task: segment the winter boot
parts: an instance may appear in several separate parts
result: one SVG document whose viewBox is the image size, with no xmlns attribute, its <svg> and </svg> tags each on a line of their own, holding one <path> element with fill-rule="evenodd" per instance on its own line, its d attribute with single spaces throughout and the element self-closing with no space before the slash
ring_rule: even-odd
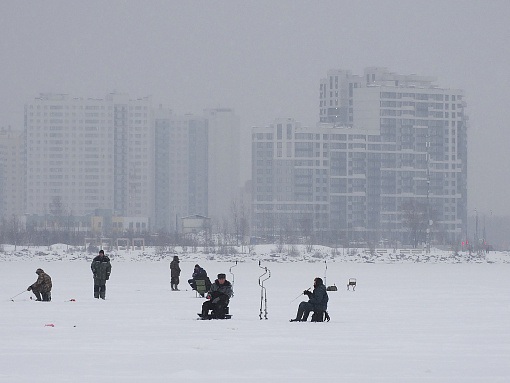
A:
<svg viewBox="0 0 510 383">
<path fill-rule="evenodd" d="M 33 291 L 34 296 L 35 294 L 36 300 L 37 301 L 42 301 L 41 294 L 39 291 Z"/>
</svg>

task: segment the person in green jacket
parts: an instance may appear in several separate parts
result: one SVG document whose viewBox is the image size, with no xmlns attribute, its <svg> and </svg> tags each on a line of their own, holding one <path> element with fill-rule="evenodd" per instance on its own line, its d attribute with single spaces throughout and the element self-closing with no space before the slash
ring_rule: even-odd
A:
<svg viewBox="0 0 510 383">
<path fill-rule="evenodd" d="M 35 282 L 27 288 L 27 291 L 32 291 L 35 296 L 37 301 L 51 301 L 51 296 L 52 282 L 51 277 L 47 274 L 40 267 L 36 271 L 38 278 L 36 282 Z"/>
<path fill-rule="evenodd" d="M 111 268 L 110 259 L 104 255 L 104 251 L 100 249 L 98 256 L 95 257 L 92 262 L 91 267 L 94 279 L 94 298 L 100 298 L 105 299 L 106 287 L 106 281 L 110 278 Z"/>
</svg>

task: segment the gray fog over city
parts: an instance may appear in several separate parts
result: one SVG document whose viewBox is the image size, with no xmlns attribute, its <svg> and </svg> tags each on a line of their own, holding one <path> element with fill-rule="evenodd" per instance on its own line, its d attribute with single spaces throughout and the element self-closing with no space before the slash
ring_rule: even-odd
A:
<svg viewBox="0 0 510 383">
<path fill-rule="evenodd" d="M 167 112 L 160 128 L 183 124 L 200 137 L 200 128 L 208 124 L 210 141 L 215 127 L 228 119 L 228 125 L 239 127 L 239 148 L 223 147 L 217 141 L 214 145 L 219 153 L 232 149 L 240 164 L 238 188 L 257 190 L 252 172 L 252 134 L 277 127 L 277 121 L 283 121 L 283 132 L 302 132 L 305 127 L 318 129 L 322 103 L 321 92 L 330 72 L 343 70 L 364 80 L 365 68 L 381 68 L 389 74 L 418 76 L 428 79 L 442 93 L 460 97 L 451 107 L 462 107 L 464 113 L 459 121 L 467 130 L 467 205 L 462 191 L 448 204 L 445 222 L 452 235 L 437 240 L 444 244 L 482 238 L 508 247 L 505 216 L 510 216 L 508 199 L 510 154 L 510 109 L 507 105 L 510 95 L 510 73 L 508 66 L 510 55 L 510 2 L 506 1 L 299 1 L 294 0 L 264 1 L 50 1 L 2 1 L 0 5 L 0 127 L 22 132 L 28 124 L 31 130 L 30 105 L 36 110 L 41 94 L 69 95 L 70 99 L 78 98 L 98 100 L 117 93 L 139 101 L 138 107 L 143 108 L 147 99 L 153 109 Z M 200 210 L 183 212 L 170 205 L 167 220 L 171 230 L 175 220 L 187 214 L 207 215 Z M 346 240 L 368 241 L 367 236 L 351 234 L 364 225 L 346 223 Z M 159 173 L 155 170 L 156 200 L 151 200 L 147 209 L 158 211 L 158 177 L 171 177 L 171 171 Z M 38 212 L 35 204 L 32 213 L 59 212 L 59 204 L 67 204 L 54 196 L 46 209 Z M 381 231 L 382 220 L 373 241 L 389 239 Z M 177 194 L 171 185 L 160 185 L 161 190 Z M 217 189 L 209 185 L 209 205 Z M 433 240 L 428 236 L 412 239 L 415 243 Z M 427 189 L 426 204 L 433 200 L 434 193 Z M 426 221 L 433 222 L 432 210 L 428 207 Z M 252 228 L 265 223 L 262 219 L 251 223 Z M 431 180 L 428 174 L 422 177 L 423 185 Z M 202 175 L 210 180 L 216 176 L 210 172 Z M 27 188 L 28 198 L 23 203 L 30 207 L 30 192 Z M 207 149 L 207 144 L 197 139 L 196 144 Z M 111 194 L 113 202 L 117 186 L 113 184 Z M 187 115 L 197 116 L 197 121 L 186 119 Z M 37 158 L 32 150 L 26 158 Z M 230 161 L 226 155 L 218 164 Z M 36 183 L 31 192 L 38 194 Z M 466 169 L 466 161 L 462 159 L 462 169 Z M 217 118 L 213 122 L 203 115 Z M 216 116 L 227 111 L 229 116 Z"/>
</svg>

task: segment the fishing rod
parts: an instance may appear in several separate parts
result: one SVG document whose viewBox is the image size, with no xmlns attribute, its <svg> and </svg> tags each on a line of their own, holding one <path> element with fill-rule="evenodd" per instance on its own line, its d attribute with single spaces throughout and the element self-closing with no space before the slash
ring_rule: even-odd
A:
<svg viewBox="0 0 510 383">
<path fill-rule="evenodd" d="M 311 289 L 311 287 L 309 287 L 300 294 L 289 303 L 292 303 L 300 297 L 305 294 L 305 291 L 310 291 Z"/>
<path fill-rule="evenodd" d="M 23 291 L 14 296 L 9 299 L 14 302 L 14 298 L 15 298 L 20 295 L 26 292 L 28 290 L 23 290 Z"/>
</svg>

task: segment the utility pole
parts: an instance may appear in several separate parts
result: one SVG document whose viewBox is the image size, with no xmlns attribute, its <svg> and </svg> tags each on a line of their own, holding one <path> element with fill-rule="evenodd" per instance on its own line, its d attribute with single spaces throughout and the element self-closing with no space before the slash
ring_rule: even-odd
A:
<svg viewBox="0 0 510 383">
<path fill-rule="evenodd" d="M 430 221 L 430 203 L 429 199 L 430 189 L 430 170 L 429 157 L 430 141 L 430 137 L 427 133 L 426 148 L 426 170 L 427 180 L 426 203 L 426 214 L 427 218 L 426 229 L 426 253 L 430 253 L 430 245 L 431 235 L 430 230 L 431 226 Z"/>
</svg>

